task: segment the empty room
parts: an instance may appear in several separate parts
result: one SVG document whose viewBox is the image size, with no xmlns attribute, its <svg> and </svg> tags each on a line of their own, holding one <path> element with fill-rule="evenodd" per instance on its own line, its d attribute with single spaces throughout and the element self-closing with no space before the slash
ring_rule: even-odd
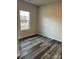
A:
<svg viewBox="0 0 79 59">
<path fill-rule="evenodd" d="M 62 0 L 17 0 L 17 58 L 20 59 L 62 59 Z"/>
</svg>

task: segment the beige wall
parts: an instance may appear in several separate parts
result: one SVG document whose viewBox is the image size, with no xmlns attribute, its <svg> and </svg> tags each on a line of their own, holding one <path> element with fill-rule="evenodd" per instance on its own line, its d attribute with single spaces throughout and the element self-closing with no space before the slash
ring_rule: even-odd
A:
<svg viewBox="0 0 79 59">
<path fill-rule="evenodd" d="M 18 16 L 17 14 L 18 28 L 18 39 L 21 38 L 36 34 L 38 34 L 39 31 L 39 35 L 40 34 L 44 35 L 50 38 L 53 38 L 60 41 L 62 40 L 62 19 L 61 15 L 62 17 L 61 13 L 62 9 L 61 11 L 61 2 L 57 2 L 50 4 L 38 7 L 34 5 L 27 3 L 23 1 L 18 0 L 18 7 L 17 5 L 18 12 L 17 10 L 18 14 L 17 12 Z M 20 19 L 19 14 L 19 10 L 21 10 L 30 11 L 31 13 L 31 19 L 30 26 L 30 30 L 20 31 L 20 23 L 19 19 L 20 21 L 19 17 Z"/>
<path fill-rule="evenodd" d="M 42 35 L 46 36 L 50 38 L 53 38 L 60 41 L 62 40 L 62 19 L 61 15 L 62 17 L 61 12 L 62 11 L 61 8 L 62 10 L 61 6 L 61 2 L 56 2 L 54 3 L 42 6 L 39 8 L 39 33 Z"/>
<path fill-rule="evenodd" d="M 38 10 L 37 6 L 30 4 L 20 0 L 18 0 L 17 5 L 18 3 L 17 8 L 18 9 L 17 12 L 18 16 L 17 14 L 18 27 L 18 39 L 21 38 L 26 37 L 32 35 L 37 34 L 38 30 L 37 32 L 37 10 Z M 26 30 L 22 31 L 20 29 L 20 23 L 19 10 L 30 11 L 31 14 L 30 15 L 31 19 L 30 24 L 30 30 Z"/>
</svg>

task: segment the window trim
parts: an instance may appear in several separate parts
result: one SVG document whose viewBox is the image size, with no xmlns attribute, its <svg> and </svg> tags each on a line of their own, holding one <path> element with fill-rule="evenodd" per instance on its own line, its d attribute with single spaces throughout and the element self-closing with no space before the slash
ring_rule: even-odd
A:
<svg viewBox="0 0 79 59">
<path fill-rule="evenodd" d="M 31 28 L 30 25 L 31 15 L 30 14 L 31 12 L 30 11 L 20 10 L 19 11 L 19 17 L 20 15 L 20 11 L 29 12 L 29 26 L 28 24 L 29 28 L 27 29 L 21 29 L 21 19 L 20 22 L 20 30 L 22 31 L 29 30 Z"/>
</svg>

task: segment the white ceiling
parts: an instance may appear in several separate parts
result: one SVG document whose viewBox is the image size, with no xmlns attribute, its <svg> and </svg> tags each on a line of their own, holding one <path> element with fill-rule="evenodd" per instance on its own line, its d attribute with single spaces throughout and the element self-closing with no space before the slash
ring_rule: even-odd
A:
<svg viewBox="0 0 79 59">
<path fill-rule="evenodd" d="M 51 3 L 58 1 L 61 1 L 59 0 L 23 0 L 29 3 L 31 3 L 39 6 L 42 5 L 48 4 Z"/>
</svg>

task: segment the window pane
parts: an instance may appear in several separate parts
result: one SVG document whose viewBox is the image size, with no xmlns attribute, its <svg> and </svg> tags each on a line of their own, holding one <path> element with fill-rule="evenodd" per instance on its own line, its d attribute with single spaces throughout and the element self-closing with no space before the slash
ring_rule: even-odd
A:
<svg viewBox="0 0 79 59">
<path fill-rule="evenodd" d="M 20 29 L 22 30 L 26 30 L 30 28 L 29 25 L 30 27 L 29 23 L 30 19 L 30 12 L 26 11 L 24 11 L 20 10 Z"/>
</svg>

